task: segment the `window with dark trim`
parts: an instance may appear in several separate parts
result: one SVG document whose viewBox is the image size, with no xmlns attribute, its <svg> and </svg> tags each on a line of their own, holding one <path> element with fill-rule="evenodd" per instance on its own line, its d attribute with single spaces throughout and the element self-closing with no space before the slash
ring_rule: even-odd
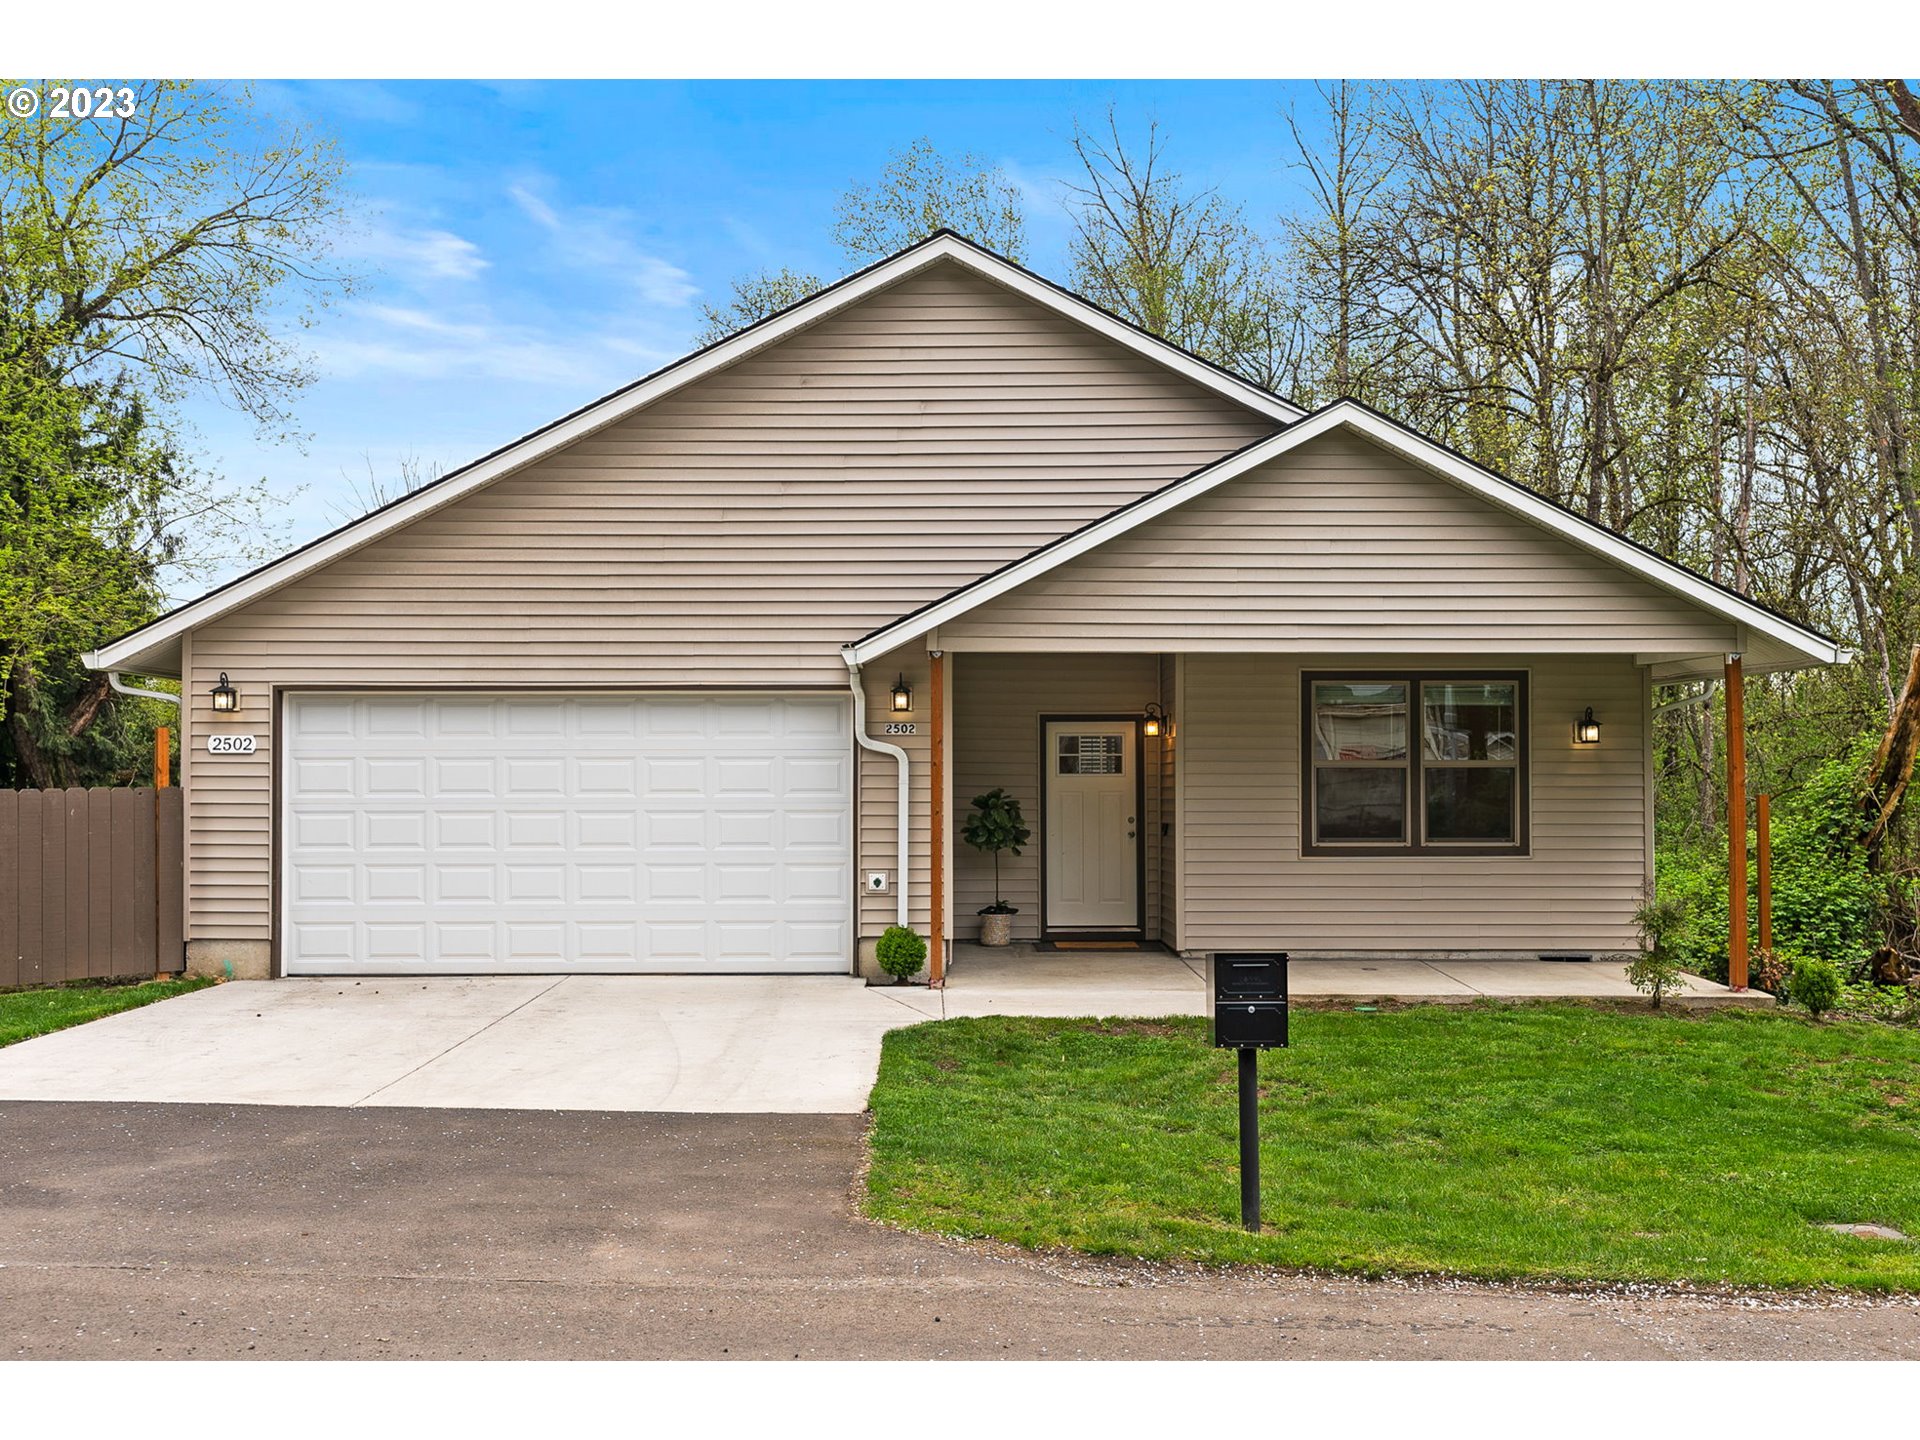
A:
<svg viewBox="0 0 1920 1440">
<path fill-rule="evenodd" d="M 1442 673 L 1330 672 L 1303 674 L 1303 852 L 1310 854 L 1404 854 L 1410 851 L 1461 854 L 1525 854 L 1528 846 L 1527 695 L 1523 673 L 1463 671 Z"/>
</svg>

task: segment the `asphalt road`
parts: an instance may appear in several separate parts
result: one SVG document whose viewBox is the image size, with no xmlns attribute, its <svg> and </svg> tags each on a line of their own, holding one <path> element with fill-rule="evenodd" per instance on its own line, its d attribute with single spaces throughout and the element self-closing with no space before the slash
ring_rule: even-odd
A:
<svg viewBox="0 0 1920 1440">
<path fill-rule="evenodd" d="M 1376 1358 L 1920 1358 L 1920 1305 L 1910 1302 L 1533 1291 L 1472 1285 L 1337 1281 L 1269 1274 L 1196 1274 L 1031 1257 L 902 1234 L 859 1221 L 849 1200 L 862 1122 L 856 1115 L 770 1116 L 7 1102 L 0 1105 L 0 1353 L 20 1358 Z"/>
</svg>

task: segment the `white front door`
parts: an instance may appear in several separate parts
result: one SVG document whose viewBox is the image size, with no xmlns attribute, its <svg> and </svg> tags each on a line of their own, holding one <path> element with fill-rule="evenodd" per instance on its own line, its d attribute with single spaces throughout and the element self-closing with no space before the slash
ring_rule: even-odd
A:
<svg viewBox="0 0 1920 1440">
<path fill-rule="evenodd" d="M 1139 826 L 1136 725 L 1133 721 L 1049 721 L 1044 728 L 1046 928 L 1131 929 L 1139 927 Z"/>
</svg>

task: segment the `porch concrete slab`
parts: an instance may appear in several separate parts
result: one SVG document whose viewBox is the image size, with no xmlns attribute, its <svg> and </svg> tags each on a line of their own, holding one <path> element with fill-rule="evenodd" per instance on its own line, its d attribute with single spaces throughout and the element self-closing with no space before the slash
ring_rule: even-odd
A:
<svg viewBox="0 0 1920 1440">
<path fill-rule="evenodd" d="M 1478 995 L 1494 998 L 1608 998 L 1630 1000 L 1644 1000 L 1627 978 L 1628 965 L 1613 962 L 1441 961 L 1430 962 L 1435 970 L 1471 988 Z M 1685 976 L 1677 994 L 1683 999 L 1710 998 L 1731 1001 L 1744 1000 L 1726 987 L 1695 976 Z M 1771 997 L 1762 997 L 1763 1002 L 1771 1004 Z"/>
<path fill-rule="evenodd" d="M 1025 944 L 1003 947 L 960 946 L 943 994 L 947 1018 L 1003 1014 L 1053 1017 L 1108 1016 L 1146 1018 L 1179 1014 L 1195 1015 L 1205 1013 L 1204 978 L 1199 969 L 1175 955 L 1155 950 L 1050 951 Z"/>
<path fill-rule="evenodd" d="M 1340 960 L 1298 960 L 1288 964 L 1289 993 L 1300 998 L 1350 998 L 1359 1000 L 1472 999 L 1479 993 L 1466 983 L 1423 961 L 1383 960 L 1370 961 Z"/>
<path fill-rule="evenodd" d="M 947 1015 L 1030 1014 L 1051 1016 L 1188 1014 L 1205 1013 L 1204 962 L 1155 949 L 1056 951 L 1028 943 L 999 948 L 960 944 L 945 991 Z M 1355 957 L 1295 959 L 1289 965 L 1290 992 L 1301 1000 L 1464 1003 L 1479 999 L 1602 999 L 1646 1003 L 1626 978 L 1627 965 L 1613 961 L 1559 962 L 1520 959 L 1468 960 L 1421 960 Z M 1772 1006 L 1773 998 L 1761 992 L 1737 992 L 1696 976 L 1685 976 L 1673 999 L 1678 1004 Z"/>
</svg>

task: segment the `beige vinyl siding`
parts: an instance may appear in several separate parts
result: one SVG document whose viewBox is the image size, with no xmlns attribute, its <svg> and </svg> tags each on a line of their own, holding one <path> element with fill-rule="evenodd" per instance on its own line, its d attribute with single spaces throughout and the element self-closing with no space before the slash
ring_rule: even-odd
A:
<svg viewBox="0 0 1920 1440">
<path fill-rule="evenodd" d="M 232 673 L 243 707 L 229 724 L 259 737 L 256 757 L 197 758 L 188 804 L 192 938 L 262 940 L 269 934 L 269 697 L 273 686 L 624 686 L 636 688 L 846 686 L 838 646 L 1273 429 L 1273 424 L 955 265 L 940 264 L 194 632 L 188 679 L 198 723 L 219 670 Z M 872 796 L 880 757 L 861 756 L 861 796 Z M 876 823 L 862 814 L 862 867 Z"/>
<path fill-rule="evenodd" d="M 953 649 L 1065 650 L 1108 646 L 1117 631 L 1141 649 L 1168 652 L 1339 652 L 1386 643 L 1407 653 L 1463 648 L 1510 655 L 1538 651 L 1609 653 L 1701 652 L 1731 648 L 1734 628 L 1723 620 L 1359 437 L 1337 433 L 1312 442 L 1122 535 L 940 627 L 944 642 Z"/>
<path fill-rule="evenodd" d="M 1603 657 L 1509 657 L 1506 666 L 1529 670 L 1531 853 L 1525 856 L 1301 856 L 1301 672 L 1306 668 L 1473 670 L 1485 663 L 1473 656 L 1348 655 L 1334 662 L 1265 656 L 1186 656 L 1178 743 L 1184 836 L 1180 854 L 1183 948 L 1200 951 L 1273 945 L 1303 954 L 1584 951 L 1619 953 L 1637 945 L 1632 916 L 1649 875 L 1646 737 L 1647 672 L 1627 659 Z M 1590 704 L 1603 725 L 1598 747 L 1573 746 L 1571 721 Z"/>
<path fill-rule="evenodd" d="M 871 737 L 906 751 L 909 757 L 910 808 L 908 894 L 910 923 L 924 935 L 929 932 L 931 884 L 931 756 L 930 663 L 924 652 L 901 652 L 865 668 L 862 675 L 867 698 L 867 731 Z M 863 749 L 857 750 L 856 881 L 859 938 L 874 939 L 897 920 L 899 879 L 897 810 L 898 764 L 892 756 Z M 914 712 L 897 718 L 915 723 L 915 735 L 885 735 L 892 684 L 903 674 L 914 690 Z M 866 875 L 873 870 L 887 871 L 893 880 L 888 893 L 877 895 L 865 891 Z"/>
<path fill-rule="evenodd" d="M 993 902 L 993 860 L 958 838 L 973 796 L 1003 786 L 1018 800 L 1035 839 L 1021 856 L 1001 856 L 1001 895 L 1020 910 L 1014 921 L 1015 938 L 1038 938 L 1042 926 L 1040 869 L 1043 857 L 1041 724 L 1043 716 L 1103 715 L 1138 716 L 1149 701 L 1161 701 L 1159 656 L 1130 654 L 1050 656 L 955 656 L 950 659 L 954 688 L 954 820 L 952 845 L 956 939 L 976 939 L 979 908 Z M 1141 738 L 1145 801 L 1143 817 L 1145 934 L 1157 937 L 1161 922 L 1161 765 L 1165 742 Z"/>
</svg>

